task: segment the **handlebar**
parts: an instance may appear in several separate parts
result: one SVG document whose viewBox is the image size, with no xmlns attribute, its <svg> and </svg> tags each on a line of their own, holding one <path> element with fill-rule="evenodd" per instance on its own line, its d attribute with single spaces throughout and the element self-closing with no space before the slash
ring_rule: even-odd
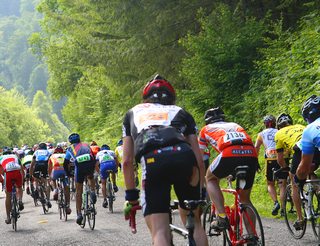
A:
<svg viewBox="0 0 320 246">
<path fill-rule="evenodd" d="M 131 231 L 134 235 L 137 231 L 136 226 L 136 220 L 135 215 L 136 217 L 136 211 L 141 209 L 141 206 L 139 205 L 133 205 L 131 209 L 130 208 L 129 216 L 124 219 L 129 220 L 129 225 L 131 229 Z"/>
</svg>

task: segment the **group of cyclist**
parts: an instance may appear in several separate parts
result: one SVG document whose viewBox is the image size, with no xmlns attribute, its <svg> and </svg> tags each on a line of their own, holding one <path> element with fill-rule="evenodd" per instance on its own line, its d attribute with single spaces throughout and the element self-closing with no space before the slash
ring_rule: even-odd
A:
<svg viewBox="0 0 320 246">
<path fill-rule="evenodd" d="M 132 205 L 141 204 L 144 217 L 151 234 L 153 245 L 171 245 L 171 236 L 169 222 L 170 189 L 172 185 L 179 201 L 181 220 L 185 224 L 188 211 L 183 200 L 200 200 L 205 189 L 216 209 L 216 215 L 211 225 L 214 230 L 221 231 L 228 229 L 230 225 L 225 211 L 224 200 L 220 187 L 219 181 L 233 173 L 237 167 L 245 165 L 249 167 L 246 183 L 240 194 L 240 201 L 245 204 L 251 204 L 250 195 L 254 182 L 256 172 L 260 169 L 258 158 L 260 147 L 264 145 L 268 191 L 274 203 L 272 215 L 283 214 L 284 194 L 288 172 L 281 172 L 278 176 L 280 187 L 280 203 L 278 199 L 273 175 L 274 170 L 283 169 L 290 166 L 289 174 L 293 189 L 293 200 L 297 213 L 296 230 L 300 230 L 304 222 L 301 209 L 298 185 L 302 185 L 307 177 L 319 166 L 320 128 L 320 97 L 314 95 L 308 98 L 302 108 L 302 115 L 309 125 L 305 127 L 294 123 L 290 115 L 282 112 L 277 118 L 268 114 L 264 119 L 265 129 L 259 133 L 255 144 L 245 129 L 235 122 L 228 122 L 222 108 L 216 107 L 207 110 L 204 117 L 205 125 L 198 133 L 194 118 L 184 109 L 175 105 L 176 94 L 172 84 L 158 74 L 143 88 L 142 96 L 143 102 L 130 109 L 124 117 L 122 137 L 115 152 L 111 151 L 109 146 L 104 144 L 99 147 L 95 141 L 90 144 L 81 142 L 79 134 L 73 133 L 68 138 L 70 145 L 66 148 L 59 146 L 50 151 L 46 143 L 42 143 L 25 155 L 22 169 L 20 159 L 8 150 L 4 151 L 0 159 L 0 174 L 5 173 L 7 218 L 5 223 L 10 223 L 9 209 L 12 180 L 15 180 L 20 209 L 23 210 L 22 195 L 22 174 L 26 171 L 26 180 L 34 178 L 35 191 L 32 195 L 37 195 L 37 181 L 47 182 L 47 174 L 53 182 L 55 200 L 57 196 L 55 181 L 62 176 L 70 177 L 74 175 L 76 184 L 76 205 L 77 223 L 81 224 L 83 218 L 81 213 L 83 182 L 87 179 L 91 190 L 90 195 L 93 204 L 97 200 L 95 191 L 94 172 L 100 173 L 103 198 L 102 207 L 108 207 L 106 187 L 107 171 L 112 171 L 113 190 L 117 193 L 116 174 L 119 167 L 123 171 L 125 186 L 125 201 Z M 195 215 L 194 237 L 198 245 L 207 245 L 207 238 L 201 223 L 201 209 L 197 208 L 193 211 Z M 137 186 L 136 163 L 141 163 L 141 195 Z M 209 147 L 218 153 L 210 165 L 205 165 L 204 160 L 208 161 L 210 154 Z M 71 202 L 67 183 L 65 192 L 67 205 Z M 47 185 L 47 202 L 50 207 L 50 186 Z M 67 213 L 72 213 L 69 205 Z M 74 165 L 74 174 L 70 170 Z"/>
<path fill-rule="evenodd" d="M 6 208 L 7 216 L 5 223 L 10 224 L 11 195 L 13 184 L 16 186 L 19 208 L 20 212 L 24 209 L 24 205 L 22 201 L 23 186 L 27 193 L 35 199 L 39 199 L 39 181 L 43 184 L 45 188 L 46 205 L 50 208 L 52 206 L 50 200 L 50 192 L 52 188 L 54 192 L 52 200 L 58 200 L 57 180 L 60 178 L 64 183 L 64 190 L 66 210 L 67 215 L 71 213 L 70 204 L 70 197 L 69 178 L 73 177 L 76 184 L 76 201 L 77 223 L 80 225 L 83 219 L 81 213 L 83 183 L 86 178 L 91 188 L 90 197 L 93 203 L 96 203 L 95 183 L 93 179 L 95 171 L 101 177 L 102 191 L 104 199 L 102 206 L 107 208 L 106 181 L 106 174 L 110 171 L 112 175 L 113 190 L 117 193 L 118 189 L 116 182 L 116 175 L 119 164 L 118 159 L 122 159 L 122 151 L 119 147 L 117 153 L 117 157 L 107 144 L 103 144 L 100 148 L 94 141 L 89 145 L 80 141 L 80 136 L 76 133 L 72 133 L 68 138 L 70 146 L 63 143 L 58 145 L 54 148 L 52 144 L 44 143 L 37 144 L 30 148 L 24 147 L 20 149 L 23 153 L 17 149 L 6 147 L 2 148 L 2 154 L 0 157 L 0 182 L 2 182 L 6 193 Z M 122 146 L 122 139 L 118 143 L 118 147 Z"/>
</svg>

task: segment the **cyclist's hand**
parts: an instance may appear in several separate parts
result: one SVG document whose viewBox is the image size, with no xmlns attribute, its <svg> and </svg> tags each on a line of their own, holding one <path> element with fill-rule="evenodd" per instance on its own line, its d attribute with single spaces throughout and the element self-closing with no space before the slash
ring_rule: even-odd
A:
<svg viewBox="0 0 320 246">
<path fill-rule="evenodd" d="M 125 220 L 128 220 L 129 218 L 130 213 L 133 206 L 138 205 L 139 205 L 139 201 L 138 200 L 136 201 L 125 201 L 123 208 L 124 216 L 125 216 Z"/>
<path fill-rule="evenodd" d="M 306 181 L 306 179 L 299 179 L 296 174 L 294 177 L 294 181 L 301 189 L 303 187 Z"/>
</svg>

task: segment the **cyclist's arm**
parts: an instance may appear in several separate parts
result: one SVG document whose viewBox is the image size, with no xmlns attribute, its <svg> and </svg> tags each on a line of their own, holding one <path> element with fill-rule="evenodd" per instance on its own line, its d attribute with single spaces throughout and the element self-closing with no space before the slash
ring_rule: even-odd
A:
<svg viewBox="0 0 320 246">
<path fill-rule="evenodd" d="M 100 173 L 99 162 L 97 159 L 95 166 L 95 171 L 98 173 Z"/>
<path fill-rule="evenodd" d="M 190 134 L 192 135 L 187 135 L 186 138 L 189 144 L 190 144 L 193 151 L 196 157 L 198 166 L 199 167 L 200 175 L 200 184 L 201 188 L 204 184 L 205 178 L 205 167 L 202 156 L 203 156 L 203 153 L 201 153 L 199 146 L 198 140 L 196 135 L 194 134 Z"/>
<path fill-rule="evenodd" d="M 296 174 L 299 179 L 306 179 L 308 175 L 311 171 L 311 168 L 313 160 L 314 154 L 302 154 L 301 161 L 297 169 Z"/>
<path fill-rule="evenodd" d="M 33 157 L 33 158 L 30 165 L 30 174 L 32 177 L 34 170 L 35 164 L 36 160 L 35 162 L 35 157 Z"/>
<path fill-rule="evenodd" d="M 131 136 L 125 136 L 123 139 L 123 173 L 125 181 L 125 185 L 127 190 L 135 189 L 136 188 L 134 178 L 134 145 L 133 140 Z"/>
<path fill-rule="evenodd" d="M 52 161 L 53 160 L 49 159 L 48 164 L 48 173 L 49 177 L 51 177 L 52 169 Z"/>
<path fill-rule="evenodd" d="M 256 140 L 255 145 L 256 150 L 257 154 L 258 156 L 259 154 L 260 148 L 263 143 L 262 138 L 261 140 L 260 134 L 259 134 Z"/>
</svg>

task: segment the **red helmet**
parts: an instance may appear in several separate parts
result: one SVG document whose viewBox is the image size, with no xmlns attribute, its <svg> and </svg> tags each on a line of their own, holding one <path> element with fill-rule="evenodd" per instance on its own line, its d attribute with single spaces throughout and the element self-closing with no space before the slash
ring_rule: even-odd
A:
<svg viewBox="0 0 320 246">
<path fill-rule="evenodd" d="M 54 149 L 54 153 L 64 153 L 64 149 L 60 146 L 58 146 Z"/>
<path fill-rule="evenodd" d="M 147 83 L 143 90 L 143 99 L 151 99 L 152 102 L 158 102 L 164 104 L 174 104 L 176 96 L 175 91 L 173 87 L 169 82 L 159 75 L 156 75 L 152 80 Z"/>
</svg>

